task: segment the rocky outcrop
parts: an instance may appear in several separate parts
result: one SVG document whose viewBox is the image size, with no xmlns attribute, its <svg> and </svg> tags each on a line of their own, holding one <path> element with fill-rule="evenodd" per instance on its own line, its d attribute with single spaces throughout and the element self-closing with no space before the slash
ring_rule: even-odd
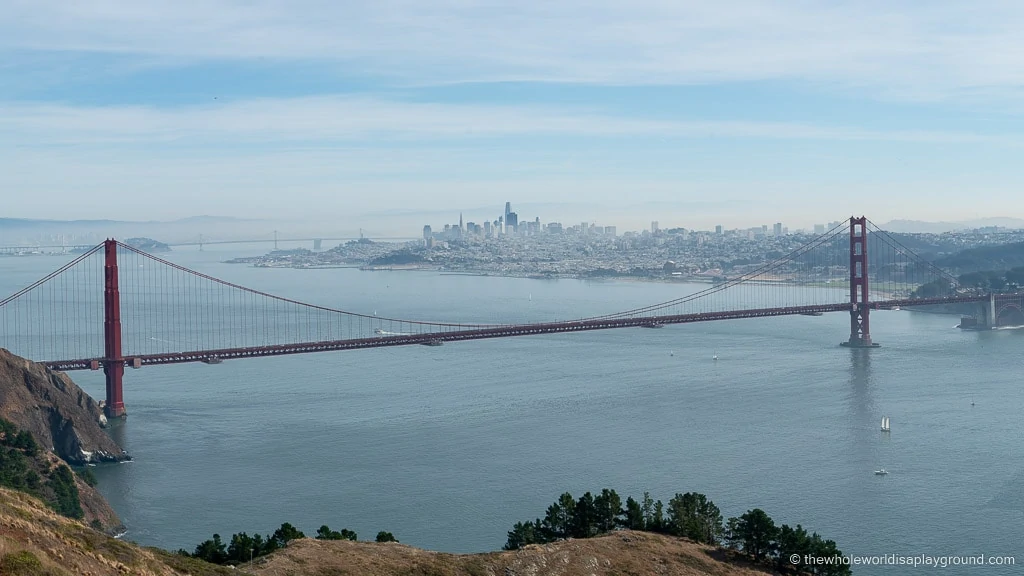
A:
<svg viewBox="0 0 1024 576">
<path fill-rule="evenodd" d="M 28 430 L 42 447 L 50 450 L 68 463 L 75 465 L 97 462 L 116 462 L 130 459 L 129 455 L 121 449 L 102 428 L 101 422 L 105 422 L 99 405 L 64 373 L 53 371 L 43 365 L 26 360 L 0 348 L 0 416 L 16 425 L 19 429 Z"/>
</svg>

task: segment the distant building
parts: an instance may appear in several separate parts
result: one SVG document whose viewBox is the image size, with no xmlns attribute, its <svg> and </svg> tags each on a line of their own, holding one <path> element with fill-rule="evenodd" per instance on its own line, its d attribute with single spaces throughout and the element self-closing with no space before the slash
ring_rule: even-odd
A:
<svg viewBox="0 0 1024 576">
<path fill-rule="evenodd" d="M 715 228 L 715 232 L 717 235 L 721 235 L 723 233 L 723 229 L 722 225 L 716 225 Z"/>
<path fill-rule="evenodd" d="M 651 230 L 650 230 L 652 234 L 655 234 L 659 232 L 659 222 L 657 221 L 652 221 L 651 224 Z"/>
<path fill-rule="evenodd" d="M 493 233 L 492 226 L 491 222 L 485 220 L 483 227 L 484 232 L 484 236 L 488 238 L 492 237 Z"/>
<path fill-rule="evenodd" d="M 823 224 L 815 224 L 814 227 L 814 234 L 820 235 L 825 233 L 825 225 Z"/>
<path fill-rule="evenodd" d="M 783 227 L 782 223 L 775 223 L 773 227 L 773 235 L 777 237 L 779 237 L 783 235 Z"/>
<path fill-rule="evenodd" d="M 604 229 L 604 233 L 606 236 L 610 236 L 614 237 L 617 235 L 616 230 L 616 226 L 605 226 Z"/>
<path fill-rule="evenodd" d="M 423 239 L 428 240 L 432 238 L 432 230 L 430 225 L 425 225 L 423 228 Z"/>
<path fill-rule="evenodd" d="M 563 234 L 563 227 L 561 223 L 555 222 L 551 222 L 547 224 L 547 232 L 550 234 Z"/>
</svg>

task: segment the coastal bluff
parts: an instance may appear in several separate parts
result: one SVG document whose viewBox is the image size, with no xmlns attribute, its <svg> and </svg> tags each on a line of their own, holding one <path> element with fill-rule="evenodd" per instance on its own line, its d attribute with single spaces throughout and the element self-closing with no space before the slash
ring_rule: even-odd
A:
<svg viewBox="0 0 1024 576">
<path fill-rule="evenodd" d="M 64 373 L 51 370 L 45 366 L 20 357 L 0 347 L 0 417 L 31 433 L 38 443 L 72 465 L 130 460 L 130 456 L 102 429 L 103 415 L 98 403 L 80 388 Z"/>
</svg>

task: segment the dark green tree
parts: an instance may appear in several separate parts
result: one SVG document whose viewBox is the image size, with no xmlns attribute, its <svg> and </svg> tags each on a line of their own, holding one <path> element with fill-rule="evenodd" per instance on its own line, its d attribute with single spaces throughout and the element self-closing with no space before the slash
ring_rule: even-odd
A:
<svg viewBox="0 0 1024 576">
<path fill-rule="evenodd" d="M 548 507 L 543 523 L 547 539 L 551 540 L 564 539 L 568 538 L 572 536 L 573 525 L 575 514 L 575 501 L 570 493 L 566 492 L 561 495 L 557 501 Z"/>
<path fill-rule="evenodd" d="M 703 494 L 697 493 L 677 494 L 669 501 L 667 531 L 673 535 L 686 537 L 697 542 L 715 545 L 720 539 L 723 531 L 722 522 L 722 515 L 716 505 Z"/>
<path fill-rule="evenodd" d="M 624 528 L 632 530 L 645 530 L 644 518 L 644 514 L 640 503 L 628 496 L 626 503 L 624 517 L 621 524 Z"/>
<path fill-rule="evenodd" d="M 305 535 L 299 530 L 289 523 L 284 522 L 279 529 L 274 532 L 272 539 L 276 541 L 278 547 L 285 547 L 292 540 L 305 538 Z"/>
<path fill-rule="evenodd" d="M 740 519 L 736 517 L 732 517 L 728 519 L 724 532 L 724 536 L 726 547 L 733 550 L 737 550 L 742 547 L 742 543 L 743 541 L 739 526 Z"/>
<path fill-rule="evenodd" d="M 257 533 L 253 535 L 253 545 L 256 556 L 265 555 L 275 551 L 278 547 L 276 541 L 270 535 L 265 540 L 263 536 Z"/>
<path fill-rule="evenodd" d="M 649 492 L 644 491 L 641 507 L 643 517 L 644 529 L 648 531 L 656 531 L 654 523 L 655 505 L 653 499 L 650 497 Z"/>
<path fill-rule="evenodd" d="M 384 531 L 380 531 L 376 536 L 376 542 L 380 543 L 385 542 L 398 542 L 398 540 L 394 537 L 392 533 Z"/>
<path fill-rule="evenodd" d="M 838 558 L 843 555 L 834 541 L 824 539 L 816 533 L 813 533 L 809 540 L 809 545 L 810 553 L 817 557 L 833 557 Z M 834 564 L 815 566 L 810 572 L 816 576 L 849 576 L 851 573 L 851 568 L 845 564 L 838 563 Z"/>
<path fill-rule="evenodd" d="M 357 541 L 357 534 L 353 531 L 346 529 L 342 529 L 340 532 L 331 530 L 327 525 L 322 525 L 317 532 L 315 538 L 319 540 L 344 540 Z"/>
<path fill-rule="evenodd" d="M 753 556 L 756 561 L 761 561 L 771 556 L 774 550 L 778 533 L 778 529 L 771 518 L 762 509 L 753 509 L 741 515 L 737 526 L 742 543 L 744 551 Z"/>
<path fill-rule="evenodd" d="M 74 475 L 68 466 L 59 463 L 51 472 L 47 485 L 53 492 L 55 496 L 55 502 L 51 503 L 51 507 L 60 514 L 72 518 L 82 518 L 84 514 L 80 504 L 79 492 L 74 481 Z"/>
<path fill-rule="evenodd" d="M 781 570 L 793 569 L 797 572 L 807 571 L 803 558 L 811 552 L 811 539 L 805 529 L 799 524 L 794 528 L 784 524 L 779 529 L 777 539 L 776 555 L 777 567 Z M 795 563 L 791 562 L 794 556 L 799 557 L 800 561 Z"/>
<path fill-rule="evenodd" d="M 647 530 L 660 533 L 665 533 L 666 521 L 664 513 L 664 507 L 662 502 L 659 500 L 655 502 L 654 506 L 652 520 Z"/>
<path fill-rule="evenodd" d="M 533 522 L 519 522 L 514 525 L 512 530 L 508 532 L 507 541 L 503 548 L 505 550 L 516 550 L 530 544 L 545 543 L 544 531 L 542 523 L 539 518 Z"/>
<path fill-rule="evenodd" d="M 588 491 L 576 501 L 575 509 L 572 524 L 571 535 L 575 538 L 588 538 L 596 535 L 597 531 L 596 521 L 597 515 L 594 498 L 592 494 Z"/>
<path fill-rule="evenodd" d="M 213 564 L 223 564 L 227 559 L 226 545 L 223 543 L 219 534 L 214 534 L 212 539 L 204 541 L 197 546 L 192 556 Z"/>
<path fill-rule="evenodd" d="M 614 530 L 620 517 L 623 513 L 621 497 L 614 491 L 616 490 L 604 488 L 599 495 L 594 498 L 595 518 L 595 522 L 596 528 L 599 533 L 605 533 Z"/>
<path fill-rule="evenodd" d="M 242 532 L 233 535 L 227 549 L 227 560 L 233 560 L 239 563 L 248 562 L 250 559 L 259 555 L 253 538 Z"/>
</svg>

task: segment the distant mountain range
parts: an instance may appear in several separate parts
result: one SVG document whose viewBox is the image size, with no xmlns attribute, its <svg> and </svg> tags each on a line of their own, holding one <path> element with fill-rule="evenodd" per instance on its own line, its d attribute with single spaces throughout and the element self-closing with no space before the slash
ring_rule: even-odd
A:
<svg viewBox="0 0 1024 576">
<path fill-rule="evenodd" d="M 163 241 L 191 241 L 204 233 L 207 238 L 245 233 L 251 235 L 257 231 L 263 235 L 273 232 L 274 227 L 260 220 L 251 220 L 228 217 L 208 216 L 196 216 L 177 220 L 161 221 L 79 220 L 61 220 L 0 218 L 0 245 L 13 245 L 62 244 L 69 245 L 92 244 L 109 237 L 122 238 L 134 236 L 157 238 Z"/>
<path fill-rule="evenodd" d="M 991 227 L 999 227 L 1011 229 L 1024 229 L 1024 219 L 1004 217 L 992 217 L 956 222 L 929 222 L 913 220 L 893 220 L 879 226 L 886 231 L 901 233 L 935 233 Z"/>
<path fill-rule="evenodd" d="M 10 218 L 0 218 L 0 229 L 32 229 L 58 226 L 63 227 L 91 227 L 102 228 L 112 226 L 122 226 L 127 225 L 142 226 L 188 224 L 201 224 L 223 222 L 256 222 L 260 220 L 251 220 L 228 217 L 208 216 L 203 215 L 167 221 L 159 221 L 155 220 L 143 221 L 97 220 L 57 220 Z"/>
</svg>

